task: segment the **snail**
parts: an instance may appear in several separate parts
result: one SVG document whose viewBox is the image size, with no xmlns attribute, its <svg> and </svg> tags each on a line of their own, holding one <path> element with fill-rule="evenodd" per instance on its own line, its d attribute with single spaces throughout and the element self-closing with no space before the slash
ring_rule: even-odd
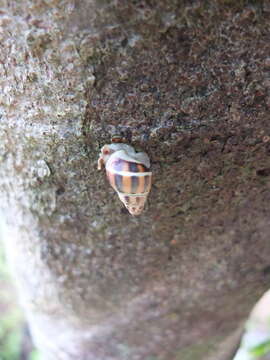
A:
<svg viewBox="0 0 270 360">
<path fill-rule="evenodd" d="M 152 173 L 150 170 L 150 160 L 147 154 L 143 152 L 136 152 L 132 146 L 122 142 L 121 138 L 117 136 L 118 137 L 113 138 L 111 144 L 107 144 L 102 147 L 98 161 L 98 170 L 105 166 L 107 177 L 111 186 L 117 193 L 120 199 L 128 210 L 131 215 L 139 215 L 142 213 L 148 195 L 150 191 L 152 179 Z"/>
</svg>

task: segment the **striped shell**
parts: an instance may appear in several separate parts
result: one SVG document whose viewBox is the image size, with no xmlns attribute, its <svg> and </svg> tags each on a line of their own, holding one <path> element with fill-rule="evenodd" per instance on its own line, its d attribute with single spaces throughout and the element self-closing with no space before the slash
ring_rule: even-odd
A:
<svg viewBox="0 0 270 360">
<path fill-rule="evenodd" d="M 152 177 L 152 173 L 149 169 L 150 163 L 148 156 L 144 153 L 136 153 L 134 149 L 130 146 L 125 144 L 114 144 L 110 145 L 106 145 L 102 148 L 99 160 L 99 168 L 105 163 L 106 173 L 110 184 L 117 193 L 120 199 L 132 215 L 139 215 L 143 211 L 145 203 L 151 187 Z"/>
</svg>

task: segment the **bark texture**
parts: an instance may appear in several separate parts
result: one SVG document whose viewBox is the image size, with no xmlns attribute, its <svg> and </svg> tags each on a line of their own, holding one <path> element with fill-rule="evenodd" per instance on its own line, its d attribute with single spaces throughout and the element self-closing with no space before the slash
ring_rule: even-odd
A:
<svg viewBox="0 0 270 360">
<path fill-rule="evenodd" d="M 18 1 L 0 0 L 0 89 L 0 171 L 1 205 L 6 247 L 18 284 L 21 300 L 27 314 L 35 342 L 42 352 L 45 360 L 164 360 L 229 359 L 241 326 L 252 306 L 269 285 L 270 275 L 269 249 L 270 155 L 269 91 L 270 51 L 269 33 L 270 11 L 269 1 L 91 0 L 24 0 Z M 96 162 L 100 146 L 108 142 L 115 131 L 123 133 L 137 148 L 147 151 L 153 163 L 154 183 L 146 211 L 139 217 L 131 217 L 120 203 L 114 191 L 108 186 L 104 173 L 97 173 Z"/>
</svg>

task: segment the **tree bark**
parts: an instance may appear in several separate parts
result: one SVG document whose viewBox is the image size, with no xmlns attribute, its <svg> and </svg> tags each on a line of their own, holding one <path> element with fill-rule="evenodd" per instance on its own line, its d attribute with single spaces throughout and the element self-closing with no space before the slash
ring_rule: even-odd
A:
<svg viewBox="0 0 270 360">
<path fill-rule="evenodd" d="M 250 1 L 110 0 L 73 0 L 19 1 L 1 0 L 0 23 L 0 116 L 0 168 L 1 208 L 6 248 L 35 343 L 46 359 L 125 360 L 229 359 L 237 341 L 243 321 L 256 301 L 269 285 L 270 224 L 269 220 L 270 130 L 269 119 L 270 57 L 269 32 L 270 8 L 267 1 Z M 97 159 L 100 147 L 109 142 L 114 132 L 120 132 L 136 147 L 147 152 L 151 158 L 154 181 L 147 208 L 139 218 L 130 216 L 106 181 L 104 173 L 97 172 Z"/>
</svg>

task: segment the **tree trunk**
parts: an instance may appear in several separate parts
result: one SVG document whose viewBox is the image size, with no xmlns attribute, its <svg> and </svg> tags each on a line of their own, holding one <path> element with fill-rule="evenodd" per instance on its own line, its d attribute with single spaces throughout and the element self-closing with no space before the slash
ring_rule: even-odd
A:
<svg viewBox="0 0 270 360">
<path fill-rule="evenodd" d="M 1 0 L 0 23 L 0 87 L 0 142 L 1 207 L 6 248 L 18 284 L 21 301 L 26 313 L 34 340 L 46 360 L 164 360 L 229 359 L 239 336 L 241 327 L 252 306 L 269 285 L 270 276 L 269 253 L 270 154 L 269 93 L 270 48 L 269 37 L 270 6 L 268 1 L 250 1 L 110 0 L 59 0 L 17 1 Z M 97 159 L 100 147 L 109 142 L 114 132 L 120 132 L 138 149 L 146 150 L 151 159 L 154 179 L 146 211 L 139 217 L 130 216 L 108 184 L 104 172 L 97 172 Z"/>
</svg>

